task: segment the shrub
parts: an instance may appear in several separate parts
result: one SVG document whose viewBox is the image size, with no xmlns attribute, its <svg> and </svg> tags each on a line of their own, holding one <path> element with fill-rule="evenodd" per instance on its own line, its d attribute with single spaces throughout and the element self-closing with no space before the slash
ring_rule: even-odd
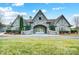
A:
<svg viewBox="0 0 79 59">
<path fill-rule="evenodd" d="M 25 28 L 25 30 L 30 30 L 31 29 L 31 25 L 26 25 Z"/>
<path fill-rule="evenodd" d="M 75 29 L 76 30 L 71 30 L 71 33 L 77 33 L 79 32 Z"/>
<path fill-rule="evenodd" d="M 6 33 L 11 33 L 20 34 L 20 31 L 16 30 L 6 30 Z"/>
<path fill-rule="evenodd" d="M 59 31 L 60 34 L 67 33 L 71 32 L 69 31 Z"/>
<path fill-rule="evenodd" d="M 49 25 L 49 29 L 55 31 L 55 27 L 57 26 L 51 25 Z"/>
</svg>

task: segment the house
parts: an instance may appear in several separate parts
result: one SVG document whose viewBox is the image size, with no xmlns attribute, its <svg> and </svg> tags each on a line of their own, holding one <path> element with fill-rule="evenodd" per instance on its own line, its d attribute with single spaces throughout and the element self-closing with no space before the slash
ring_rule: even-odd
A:
<svg viewBox="0 0 79 59">
<path fill-rule="evenodd" d="M 19 31 L 19 29 L 23 35 L 24 34 L 28 34 L 26 35 L 31 34 L 39 34 L 37 33 L 41 34 L 39 33 L 44 34 L 59 34 L 59 32 L 70 32 L 70 29 L 71 25 L 70 24 L 64 16 L 65 15 L 61 15 L 55 19 L 47 19 L 47 18 L 43 13 L 40 9 L 34 17 L 27 20 L 23 19 L 23 17 L 19 15 L 17 17 L 11 25 L 10 29 L 12 30 Z M 21 29 L 22 30 L 20 30 L 20 29 Z"/>
<path fill-rule="evenodd" d="M 3 32 L 5 32 L 6 28 L 5 30 L 6 26 L 0 22 L 0 33 Z"/>
</svg>

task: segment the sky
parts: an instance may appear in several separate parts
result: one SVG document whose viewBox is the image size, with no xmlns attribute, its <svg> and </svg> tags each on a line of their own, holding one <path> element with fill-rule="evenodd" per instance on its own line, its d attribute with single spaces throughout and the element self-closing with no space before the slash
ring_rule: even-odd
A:
<svg viewBox="0 0 79 59">
<path fill-rule="evenodd" d="M 48 19 L 54 19 L 61 15 L 62 13 L 70 23 L 73 24 L 73 20 L 72 20 L 74 16 L 79 16 L 79 3 L 0 3 L 0 18 L 2 15 L 2 21 L 7 24 L 8 24 L 13 21 L 14 21 L 14 17 L 15 19 L 18 14 L 23 15 L 25 19 L 28 19 L 30 15 L 31 16 L 34 17 L 36 13 L 37 13 L 39 9 L 42 10 L 42 11 Z"/>
</svg>

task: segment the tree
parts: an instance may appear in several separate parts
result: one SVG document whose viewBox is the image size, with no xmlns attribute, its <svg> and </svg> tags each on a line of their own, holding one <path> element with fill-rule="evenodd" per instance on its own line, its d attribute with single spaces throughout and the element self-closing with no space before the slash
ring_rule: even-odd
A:
<svg viewBox="0 0 79 59">
<path fill-rule="evenodd" d="M 24 29 L 23 17 L 21 15 L 20 18 L 20 26 L 19 30 L 21 34 L 21 31 L 25 30 Z"/>
<path fill-rule="evenodd" d="M 0 23 L 2 23 L 2 17 L 4 16 L 0 15 Z"/>
<path fill-rule="evenodd" d="M 78 32 L 79 30 L 79 16 L 75 16 L 74 19 L 75 27 Z"/>
<path fill-rule="evenodd" d="M 32 16 L 29 16 L 29 19 L 32 19 Z"/>
</svg>

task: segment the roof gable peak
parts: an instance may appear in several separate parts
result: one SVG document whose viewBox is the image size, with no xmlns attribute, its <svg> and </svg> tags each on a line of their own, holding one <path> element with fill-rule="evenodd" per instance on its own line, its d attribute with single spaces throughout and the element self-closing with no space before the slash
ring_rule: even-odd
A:
<svg viewBox="0 0 79 59">
<path fill-rule="evenodd" d="M 57 18 L 56 24 L 60 19 L 61 21 L 61 18 L 65 18 L 64 19 L 69 25 L 70 26 L 71 25 L 68 21 L 63 14 L 61 15 Z"/>
<path fill-rule="evenodd" d="M 38 13 L 42 13 L 43 14 L 42 10 L 40 8 L 37 13 L 38 15 Z"/>
<path fill-rule="evenodd" d="M 39 14 L 43 15 L 43 16 L 47 21 L 47 19 L 43 12 L 41 12 L 43 11 L 39 9 L 39 10 L 33 18 L 32 20 L 34 20 Z"/>
<path fill-rule="evenodd" d="M 56 19 L 59 19 L 63 17 L 64 18 L 65 18 L 63 14 L 61 15 Z"/>
</svg>

